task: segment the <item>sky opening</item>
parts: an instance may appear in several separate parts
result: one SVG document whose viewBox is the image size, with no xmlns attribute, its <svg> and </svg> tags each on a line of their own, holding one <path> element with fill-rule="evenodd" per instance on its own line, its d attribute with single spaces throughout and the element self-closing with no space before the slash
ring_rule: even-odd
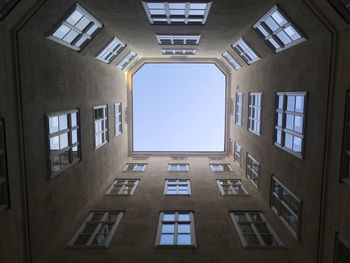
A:
<svg viewBox="0 0 350 263">
<path fill-rule="evenodd" d="M 200 151 L 224 151 L 225 121 L 225 75 L 213 64 L 177 63 L 150 63 L 142 66 L 133 76 L 133 151 L 189 151 L 193 152 Z"/>
</svg>

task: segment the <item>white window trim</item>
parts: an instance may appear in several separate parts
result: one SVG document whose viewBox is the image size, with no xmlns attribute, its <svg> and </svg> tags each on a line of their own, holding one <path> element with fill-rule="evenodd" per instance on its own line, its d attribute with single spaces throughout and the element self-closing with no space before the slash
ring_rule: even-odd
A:
<svg viewBox="0 0 350 263">
<path fill-rule="evenodd" d="M 240 39 L 233 44 L 232 43 L 232 47 L 239 56 L 249 65 L 253 64 L 255 62 L 259 61 L 261 58 L 257 53 L 251 46 L 252 45 L 248 44 L 246 40 L 241 37 Z M 248 48 L 248 51 L 245 51 L 243 52 L 239 49 L 237 47 L 240 43 L 244 43 Z M 246 53 L 248 52 L 254 54 L 255 58 L 251 60 L 250 60 L 246 57 Z"/>
<path fill-rule="evenodd" d="M 164 191 L 164 195 L 171 196 L 190 196 L 191 194 L 191 184 L 189 179 L 166 179 L 165 182 Z M 168 184 L 171 180 L 173 184 L 174 183 L 176 183 L 176 194 L 169 194 L 168 191 Z M 180 194 L 179 191 L 179 187 L 181 183 L 183 184 L 187 184 L 187 194 Z M 176 181 L 177 182 L 174 182 L 172 181 Z M 184 182 L 185 181 L 187 182 Z"/>
<path fill-rule="evenodd" d="M 228 163 L 213 163 L 209 164 L 210 167 L 212 172 L 217 173 L 232 173 L 233 170 L 232 169 L 231 165 Z M 218 165 L 226 166 L 229 170 L 230 171 L 225 171 L 225 168 L 224 171 L 215 171 L 213 167 L 213 166 L 217 166 Z"/>
<path fill-rule="evenodd" d="M 144 172 L 146 168 L 147 164 L 148 163 L 127 163 L 124 169 L 122 170 L 125 172 Z M 129 166 L 132 165 L 144 166 L 143 167 L 143 169 L 141 170 L 129 170 Z"/>
<path fill-rule="evenodd" d="M 131 51 L 129 51 L 116 65 L 119 69 L 124 70 L 129 64 L 129 63 L 135 59 L 137 55 L 135 52 Z"/>
<path fill-rule="evenodd" d="M 217 184 L 222 195 L 223 196 L 244 196 L 249 194 L 243 185 L 241 180 L 239 179 L 217 179 Z M 233 194 L 229 194 L 225 193 L 225 192 L 222 185 L 221 184 L 222 181 L 228 181 L 229 188 L 235 193 Z M 239 193 L 234 189 L 233 185 L 238 183 L 239 184 L 241 188 L 244 193 L 244 194 Z"/>
<path fill-rule="evenodd" d="M 236 92 L 235 97 L 235 124 L 241 127 L 242 127 L 243 111 L 243 101 L 244 97 L 242 92 Z M 239 103 L 238 100 L 239 97 L 241 97 L 242 103 Z M 240 111 L 239 113 L 239 109 L 240 107 Z"/>
<path fill-rule="evenodd" d="M 259 136 L 261 135 L 261 123 L 262 109 L 263 97 L 263 93 L 261 92 L 249 92 L 248 97 L 248 122 L 247 126 L 248 130 L 249 131 Z M 251 97 L 252 96 L 257 97 L 255 96 L 260 96 L 260 105 L 252 104 Z M 254 125 L 255 121 L 256 122 L 259 124 L 259 129 L 258 131 L 251 129 L 250 125 L 250 121 L 252 121 Z M 254 112 L 255 109 L 259 109 L 259 116 L 254 118 L 250 116 L 252 111 Z M 253 100 L 256 101 L 256 100 L 257 99 Z"/>
<path fill-rule="evenodd" d="M 121 52 L 126 46 L 121 40 L 116 37 L 115 37 L 110 41 L 106 44 L 106 45 L 99 53 L 96 57 L 96 59 L 97 59 L 108 64 L 110 64 Z M 115 42 L 119 44 L 119 47 L 115 50 L 110 49 L 109 46 L 112 42 Z M 109 54 L 113 56 L 109 57 L 111 58 L 107 60 L 102 57 L 103 56 L 101 55 L 107 51 L 109 51 Z"/>
<path fill-rule="evenodd" d="M 168 166 L 168 172 L 189 172 L 189 164 L 187 163 L 169 163 Z M 184 171 L 180 170 L 180 166 L 186 166 L 186 170 Z M 174 166 L 175 166 L 176 164 L 177 170 L 171 170 L 171 167 Z"/>
<path fill-rule="evenodd" d="M 122 128 L 123 123 L 122 116 L 122 103 L 120 102 L 114 104 L 115 122 L 115 136 L 116 136 L 120 135 L 123 131 L 123 126 Z M 119 129 L 119 124 L 120 126 L 120 132 Z M 120 112 L 119 110 L 120 108 Z"/>
<path fill-rule="evenodd" d="M 260 181 L 261 167 L 260 163 L 255 160 L 249 153 L 247 153 L 246 158 L 246 177 L 252 182 L 255 187 L 259 190 L 260 186 Z M 257 175 L 253 170 L 251 166 L 250 170 L 248 168 L 248 159 L 251 159 L 252 163 L 253 166 L 253 162 L 254 163 L 258 166 L 258 170 Z M 258 183 L 255 183 L 255 182 L 251 177 L 249 172 L 250 171 L 256 175 L 255 176 L 258 178 Z"/>
<path fill-rule="evenodd" d="M 198 45 L 200 40 L 201 36 L 200 34 L 156 34 L 156 37 L 159 45 Z M 170 44 L 166 43 L 162 43 L 162 39 L 168 39 L 166 40 L 170 42 Z M 196 44 L 188 43 L 187 43 L 188 40 L 193 41 L 194 39 L 195 43 Z M 182 43 L 180 44 L 174 42 L 177 41 L 182 41 Z"/>
<path fill-rule="evenodd" d="M 225 51 L 222 55 L 227 62 L 231 67 L 237 71 L 238 70 L 242 67 L 236 59 L 227 51 Z"/>
<path fill-rule="evenodd" d="M 162 55 L 167 55 L 180 56 L 184 56 L 191 55 L 191 56 L 196 54 L 196 49 L 162 49 Z"/>
<path fill-rule="evenodd" d="M 108 143 L 109 139 L 109 130 L 108 111 L 108 105 L 101 105 L 93 107 L 93 111 L 94 127 L 94 134 L 95 150 L 96 150 L 104 145 Z M 102 117 L 103 122 L 107 122 L 107 127 L 105 127 L 101 132 L 100 130 L 97 134 L 96 127 L 95 110 L 100 109 L 102 108 L 104 113 L 103 119 Z M 105 142 L 104 140 L 101 144 L 97 145 L 96 136 L 98 134 L 103 134 L 101 133 L 105 133 Z M 99 120 L 101 120 L 100 118 Z"/>
<path fill-rule="evenodd" d="M 129 196 L 133 195 L 138 185 L 140 180 L 138 179 L 115 179 L 112 184 L 108 189 L 105 195 L 114 196 Z M 130 192 L 130 194 L 124 194 L 122 193 L 124 188 L 127 186 L 125 185 L 131 185 L 130 182 L 131 181 L 135 181 Z M 118 193 L 112 193 L 112 191 L 119 182 L 123 182 L 123 184 L 121 188 Z"/>
</svg>

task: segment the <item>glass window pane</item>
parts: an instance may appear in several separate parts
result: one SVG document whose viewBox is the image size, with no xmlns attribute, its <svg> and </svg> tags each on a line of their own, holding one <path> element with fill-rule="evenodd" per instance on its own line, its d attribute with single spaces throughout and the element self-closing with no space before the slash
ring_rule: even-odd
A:
<svg viewBox="0 0 350 263">
<path fill-rule="evenodd" d="M 286 20 L 283 16 L 277 9 L 271 16 L 281 27 L 283 25 L 288 22 Z"/>
<path fill-rule="evenodd" d="M 276 142 L 279 144 L 283 143 L 281 141 L 281 134 L 282 134 L 280 130 L 276 130 Z"/>
<path fill-rule="evenodd" d="M 178 233 L 191 233 L 190 226 L 190 224 L 179 224 L 178 227 Z"/>
<path fill-rule="evenodd" d="M 290 44 L 292 41 L 288 35 L 283 31 L 281 31 L 277 33 L 276 36 L 281 40 L 284 45 Z"/>
<path fill-rule="evenodd" d="M 287 96 L 287 111 L 294 111 L 295 107 L 295 96 Z"/>
<path fill-rule="evenodd" d="M 86 17 L 83 17 L 76 25 L 77 28 L 82 31 L 88 26 L 91 21 Z"/>
<path fill-rule="evenodd" d="M 52 117 L 49 117 L 49 133 L 53 133 L 58 131 L 59 130 L 58 117 L 56 116 Z"/>
<path fill-rule="evenodd" d="M 282 113 L 278 113 L 278 118 L 277 125 L 281 127 L 282 127 L 283 114 Z"/>
<path fill-rule="evenodd" d="M 68 125 L 67 127 L 67 116 L 66 114 L 64 115 L 60 115 L 59 118 L 59 127 L 61 131 L 67 129 Z"/>
<path fill-rule="evenodd" d="M 272 32 L 276 31 L 279 27 L 279 25 L 270 17 L 268 17 L 265 21 L 265 22 L 269 28 L 270 28 Z"/>
<path fill-rule="evenodd" d="M 75 10 L 68 18 L 66 21 L 70 24 L 74 26 L 83 16 L 79 11 Z"/>
<path fill-rule="evenodd" d="M 247 243 L 247 245 L 260 245 L 260 243 L 255 234 L 251 234 L 249 235 L 244 235 L 245 237 L 245 239 Z"/>
<path fill-rule="evenodd" d="M 68 146 L 68 133 L 63 133 L 65 134 L 61 134 L 60 137 L 60 149 L 63 149 Z"/>
<path fill-rule="evenodd" d="M 279 109 L 283 109 L 283 100 L 284 96 L 283 95 L 279 95 L 278 98 L 278 107 Z"/>
<path fill-rule="evenodd" d="M 174 213 L 167 213 L 163 214 L 163 221 L 175 221 L 175 217 Z"/>
<path fill-rule="evenodd" d="M 185 3 L 169 3 L 169 9 L 185 9 Z"/>
<path fill-rule="evenodd" d="M 73 127 L 77 126 L 77 113 L 71 113 L 71 126 Z"/>
<path fill-rule="evenodd" d="M 261 24 L 260 26 L 259 24 L 258 29 L 265 37 L 269 35 L 269 34 Z"/>
<path fill-rule="evenodd" d="M 174 233 L 175 231 L 175 225 L 173 224 L 164 224 L 163 223 L 161 232 L 164 233 Z"/>
<path fill-rule="evenodd" d="M 190 221 L 190 215 L 187 213 L 181 213 L 183 214 L 179 214 L 179 221 Z"/>
<path fill-rule="evenodd" d="M 296 96 L 295 103 L 295 111 L 298 112 L 303 113 L 304 111 L 304 96 Z"/>
<path fill-rule="evenodd" d="M 53 34 L 54 37 L 61 39 L 70 31 L 70 28 L 64 25 L 61 25 Z"/>
<path fill-rule="evenodd" d="M 72 136 L 71 141 L 72 139 L 72 144 L 76 143 L 77 141 L 77 130 L 73 130 L 72 132 Z"/>
<path fill-rule="evenodd" d="M 292 149 L 293 147 L 293 136 L 287 133 L 285 135 L 285 147 L 288 147 L 286 148 Z"/>
<path fill-rule="evenodd" d="M 59 136 L 54 136 L 56 137 L 50 138 L 50 148 L 51 152 L 53 150 L 57 150 L 61 149 L 59 147 Z"/>
<path fill-rule="evenodd" d="M 174 244 L 174 235 L 172 234 L 161 234 L 160 243 L 162 245 L 170 245 Z"/>
<path fill-rule="evenodd" d="M 303 125 L 303 117 L 299 116 L 295 116 L 294 121 L 294 130 L 297 132 L 302 133 Z"/>
<path fill-rule="evenodd" d="M 272 44 L 275 49 L 277 49 L 281 48 L 280 43 L 279 45 L 273 37 L 269 37 L 271 38 L 268 38 L 268 41 Z"/>
<path fill-rule="evenodd" d="M 301 38 L 300 34 L 298 33 L 297 32 L 294 28 L 293 26 L 288 26 L 288 27 L 284 29 L 286 30 L 284 30 L 293 41 L 295 41 Z"/>
<path fill-rule="evenodd" d="M 70 44 L 72 43 L 75 38 L 80 34 L 72 30 L 62 39 L 65 41 Z"/>
<path fill-rule="evenodd" d="M 178 234 L 178 239 L 177 241 L 178 245 L 191 245 L 191 235 L 189 234 Z"/>
<path fill-rule="evenodd" d="M 293 130 L 294 119 L 294 115 L 290 114 L 286 114 L 286 128 L 292 130 Z"/>
<path fill-rule="evenodd" d="M 104 245 L 106 241 L 107 235 L 102 234 L 98 234 L 98 236 L 97 234 L 91 244 L 94 245 Z"/>
<path fill-rule="evenodd" d="M 298 137 L 294 136 L 293 150 L 296 152 L 301 153 L 301 151 L 302 139 Z"/>
</svg>

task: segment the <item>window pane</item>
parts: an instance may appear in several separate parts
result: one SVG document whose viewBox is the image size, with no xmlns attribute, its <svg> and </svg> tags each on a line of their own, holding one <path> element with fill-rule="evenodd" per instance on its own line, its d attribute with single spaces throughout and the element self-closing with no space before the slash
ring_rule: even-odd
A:
<svg viewBox="0 0 350 263">
<path fill-rule="evenodd" d="M 54 136 L 56 137 L 50 138 L 50 150 L 57 150 L 61 149 L 59 147 L 59 136 Z"/>
<path fill-rule="evenodd" d="M 295 116 L 294 121 L 294 130 L 297 132 L 302 133 L 303 125 L 303 117 L 299 116 Z"/>
<path fill-rule="evenodd" d="M 56 116 L 54 117 L 49 117 L 49 133 L 53 133 L 58 131 L 59 127 L 58 121 L 58 117 Z"/>
<path fill-rule="evenodd" d="M 178 234 L 178 245 L 191 245 L 191 235 L 189 234 Z"/>
<path fill-rule="evenodd" d="M 70 28 L 64 25 L 62 25 L 54 32 L 53 36 L 57 38 L 62 39 L 70 30 Z"/>
<path fill-rule="evenodd" d="M 299 153 L 301 152 L 301 148 L 302 140 L 301 138 L 295 136 L 294 138 L 293 149 L 294 151 Z"/>
<path fill-rule="evenodd" d="M 292 42 L 292 41 L 284 31 L 281 31 L 277 33 L 276 36 L 282 41 L 284 45 L 286 45 Z"/>
<path fill-rule="evenodd" d="M 77 126 L 77 113 L 71 113 L 71 126 L 73 127 Z"/>
<path fill-rule="evenodd" d="M 184 212 L 183 214 L 179 214 L 179 221 L 190 221 L 190 216 L 187 212 L 186 215 Z"/>
<path fill-rule="evenodd" d="M 295 96 L 287 96 L 287 111 L 294 111 L 295 107 Z"/>
<path fill-rule="evenodd" d="M 72 139 L 72 144 L 76 143 L 77 141 L 77 130 L 73 130 L 72 133 L 72 138 L 71 141 Z"/>
<path fill-rule="evenodd" d="M 175 216 L 172 212 L 171 214 L 169 213 L 165 213 L 163 216 L 163 221 L 175 221 Z"/>
<path fill-rule="evenodd" d="M 303 113 L 304 111 L 304 96 L 296 96 L 295 105 L 295 111 L 298 112 Z"/>
<path fill-rule="evenodd" d="M 174 230 L 175 228 L 174 224 L 163 224 L 162 227 L 162 233 L 173 233 L 176 231 Z"/>
<path fill-rule="evenodd" d="M 301 38 L 300 34 L 298 34 L 294 28 L 292 27 L 294 26 L 289 26 L 284 30 L 289 37 L 294 41 L 295 41 Z"/>
<path fill-rule="evenodd" d="M 70 24 L 74 26 L 83 16 L 79 11 L 75 10 L 68 18 L 66 21 Z"/>
<path fill-rule="evenodd" d="M 160 243 L 162 245 L 170 245 L 174 244 L 174 235 L 172 234 L 161 234 Z"/>
<path fill-rule="evenodd" d="M 61 131 L 67 129 L 67 116 L 66 114 L 64 115 L 60 115 L 59 118 L 59 127 Z"/>
<path fill-rule="evenodd" d="M 270 17 L 268 17 L 265 21 L 265 22 L 272 32 L 276 31 L 279 27 L 277 23 Z"/>
<path fill-rule="evenodd" d="M 88 26 L 91 21 L 88 18 L 84 17 L 76 24 L 76 26 L 77 28 L 82 31 Z"/>
<path fill-rule="evenodd" d="M 190 226 L 190 224 L 179 224 L 178 227 L 178 233 L 191 233 Z"/>
<path fill-rule="evenodd" d="M 62 39 L 65 41 L 69 43 L 70 44 L 72 43 L 75 38 L 80 34 L 72 30 Z"/>
<path fill-rule="evenodd" d="M 277 10 L 270 16 L 281 26 L 283 25 L 287 22 L 281 13 Z"/>
<path fill-rule="evenodd" d="M 285 135 L 285 147 L 288 147 L 286 148 L 292 149 L 293 147 L 293 136 L 287 133 Z"/>
<path fill-rule="evenodd" d="M 63 133 L 65 134 L 61 134 L 60 137 L 60 149 L 63 149 L 67 147 L 68 145 L 68 133 Z"/>
<path fill-rule="evenodd" d="M 286 128 L 292 130 L 293 130 L 294 119 L 294 115 L 288 114 L 286 114 Z"/>
<path fill-rule="evenodd" d="M 282 127 L 282 123 L 283 117 L 282 118 L 283 114 L 282 113 L 278 113 L 278 118 L 277 125 L 281 127 Z"/>
</svg>

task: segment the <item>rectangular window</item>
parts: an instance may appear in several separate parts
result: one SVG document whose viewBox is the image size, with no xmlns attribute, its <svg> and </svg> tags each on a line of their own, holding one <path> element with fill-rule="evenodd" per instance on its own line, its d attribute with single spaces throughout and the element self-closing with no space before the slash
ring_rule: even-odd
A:
<svg viewBox="0 0 350 263">
<path fill-rule="evenodd" d="M 249 65 L 259 60 L 260 60 L 260 58 L 257 54 L 248 44 L 243 38 L 240 38 L 237 42 L 232 45 L 232 47 L 243 60 Z"/>
<path fill-rule="evenodd" d="M 115 111 L 115 134 L 116 136 L 122 133 L 122 104 L 121 102 L 119 103 L 115 103 L 114 107 Z"/>
<path fill-rule="evenodd" d="M 160 213 L 159 221 L 156 240 L 155 247 L 169 246 L 192 247 L 196 247 L 196 243 L 194 223 L 194 217 L 193 212 L 185 211 L 165 211 Z"/>
<path fill-rule="evenodd" d="M 343 143 L 342 147 L 341 166 L 341 180 L 346 183 L 350 184 L 350 91 L 347 91 L 345 97 L 345 111 L 344 115 L 343 134 Z"/>
<path fill-rule="evenodd" d="M 164 195 L 191 195 L 191 193 L 190 180 L 184 179 L 169 179 L 165 181 L 165 184 Z"/>
<path fill-rule="evenodd" d="M 122 70 L 126 68 L 126 67 L 137 55 L 137 54 L 131 51 L 129 51 L 127 55 L 117 64 L 117 67 Z"/>
<path fill-rule="evenodd" d="M 243 187 L 242 183 L 240 179 L 219 179 L 221 180 L 217 180 L 217 183 L 219 188 L 222 195 L 246 195 L 248 194 L 244 187 Z"/>
<path fill-rule="evenodd" d="M 120 40 L 116 37 L 114 37 L 100 52 L 96 58 L 108 64 L 116 57 L 119 55 L 126 45 Z"/>
<path fill-rule="evenodd" d="M 235 111 L 235 124 L 239 126 L 242 126 L 242 121 L 243 103 L 243 94 L 239 92 L 236 92 L 236 96 Z"/>
<path fill-rule="evenodd" d="M 63 21 L 60 21 L 56 26 L 52 33 L 48 38 L 54 41 L 70 48 L 74 50 L 79 51 L 85 47 L 91 40 L 102 28 L 102 24 L 98 21 L 79 5 L 75 4 L 68 12 L 64 17 Z"/>
<path fill-rule="evenodd" d="M 226 51 L 222 55 L 229 64 L 236 70 L 240 69 L 241 67 L 241 66 L 237 61 L 230 53 Z"/>
<path fill-rule="evenodd" d="M 261 129 L 261 117 L 262 97 L 262 93 L 249 93 L 249 99 L 248 118 L 248 130 L 251 132 L 257 134 L 255 135 L 260 135 Z"/>
<path fill-rule="evenodd" d="M 109 245 L 124 214 L 123 211 L 112 210 L 104 211 L 100 210 L 96 210 L 90 212 L 88 216 L 82 225 L 67 246 L 74 247 L 84 247 L 88 248 L 90 247 L 107 248 Z"/>
<path fill-rule="evenodd" d="M 176 34 L 172 35 L 160 34 L 156 34 L 156 36 L 157 40 L 160 45 L 198 45 L 200 40 L 201 35 L 200 34 L 190 35 L 178 35 Z"/>
<path fill-rule="evenodd" d="M 143 6 L 151 24 L 158 24 L 192 25 L 202 25 L 206 23 L 206 22 L 211 5 L 211 1 L 209 2 L 204 0 L 203 2 L 197 2 L 193 3 L 189 2 L 162 2 L 142 1 Z"/>
<path fill-rule="evenodd" d="M 47 113 L 48 132 L 49 158 L 50 163 L 51 175 L 53 177 L 72 165 L 81 160 L 80 139 L 79 112 L 77 109 L 67 111 L 55 113 Z"/>
<path fill-rule="evenodd" d="M 276 4 L 272 9 L 267 12 L 257 23 L 253 26 L 256 30 L 273 49 L 276 53 L 282 51 L 298 44 L 306 40 L 302 35 L 300 31 L 291 23 L 287 17 Z"/>
<path fill-rule="evenodd" d="M 116 179 L 108 190 L 106 194 L 109 195 L 129 195 L 127 196 L 133 195 L 139 182 L 139 180 L 137 179 Z"/>
<path fill-rule="evenodd" d="M 283 245 L 279 238 L 268 223 L 262 211 L 232 211 L 230 215 L 238 234 L 243 246 L 246 248 L 276 247 L 281 247 Z"/>
<path fill-rule="evenodd" d="M 95 128 L 94 126 L 95 132 L 95 149 L 96 149 L 102 146 L 108 142 L 108 110 L 107 105 L 100 105 L 102 106 L 98 106 L 94 107 L 94 120 Z"/>
<path fill-rule="evenodd" d="M 6 150 L 5 129 L 4 122 L 1 118 L 0 121 L 0 211 L 2 211 L 10 207 L 9 191 L 8 172 L 7 167 Z"/>
<path fill-rule="evenodd" d="M 260 165 L 252 156 L 247 153 L 246 164 L 246 175 L 255 186 L 259 189 L 260 173 Z"/>
<path fill-rule="evenodd" d="M 305 114 L 306 92 L 277 92 L 277 105 L 275 123 L 275 134 L 274 139 L 275 145 L 300 158 L 302 158 L 303 148 L 304 133 L 305 121 Z"/>
<path fill-rule="evenodd" d="M 140 172 L 144 172 L 147 165 L 148 164 L 140 163 L 128 163 L 124 169 L 124 171 Z"/>
<path fill-rule="evenodd" d="M 270 201 L 271 207 L 275 213 L 279 216 L 282 221 L 292 233 L 297 240 L 300 232 L 300 229 L 301 201 L 294 194 L 281 183 L 279 181 L 276 177 L 272 176 L 271 180 L 271 190 Z"/>
<path fill-rule="evenodd" d="M 210 164 L 210 165 L 212 172 L 232 172 L 232 168 L 231 168 L 230 164 Z"/>
<path fill-rule="evenodd" d="M 241 166 L 241 147 L 236 141 L 234 144 L 234 159 L 235 163 L 239 166 Z"/>
<path fill-rule="evenodd" d="M 195 55 L 196 51 L 195 49 L 162 49 L 162 54 L 165 55 Z"/>
<path fill-rule="evenodd" d="M 335 256 L 334 263 L 348 263 L 350 258 L 350 242 L 346 240 L 341 236 L 338 233 L 336 236 L 335 252 L 334 255 Z"/>
<path fill-rule="evenodd" d="M 183 163 L 173 164 L 175 163 L 172 163 L 168 164 L 168 171 L 171 172 L 188 172 L 189 170 L 189 164 Z"/>
</svg>

